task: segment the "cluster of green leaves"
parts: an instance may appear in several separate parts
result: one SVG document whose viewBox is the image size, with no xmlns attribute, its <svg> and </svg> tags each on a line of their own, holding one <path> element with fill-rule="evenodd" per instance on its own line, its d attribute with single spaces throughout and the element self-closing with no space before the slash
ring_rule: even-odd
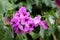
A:
<svg viewBox="0 0 60 40">
<path fill-rule="evenodd" d="M 41 39 L 41 40 L 53 40 L 54 39 L 54 35 L 55 35 L 56 38 L 57 40 L 60 40 L 60 31 L 59 30 L 60 30 L 60 26 L 59 25 L 56 25 L 55 21 L 56 21 L 56 20 L 59 16 L 58 16 L 59 14 L 56 12 L 56 9 L 57 9 L 55 4 L 54 4 L 54 1 L 51 0 L 0 0 L 0 40 L 40 40 Z M 44 20 L 44 17 L 45 19 L 48 22 L 49 29 L 47 30 L 41 29 L 40 27 L 35 28 L 36 29 L 28 34 L 23 33 L 23 34 L 19 35 L 14 33 L 14 31 L 12 29 L 11 26 L 6 24 L 4 19 L 5 17 L 9 17 L 12 18 L 13 15 L 21 6 L 26 6 L 27 10 L 31 13 L 31 15 L 33 17 L 37 15 L 41 15 L 42 16 L 42 18 Z M 54 35 L 53 34 L 54 34 Z"/>
</svg>

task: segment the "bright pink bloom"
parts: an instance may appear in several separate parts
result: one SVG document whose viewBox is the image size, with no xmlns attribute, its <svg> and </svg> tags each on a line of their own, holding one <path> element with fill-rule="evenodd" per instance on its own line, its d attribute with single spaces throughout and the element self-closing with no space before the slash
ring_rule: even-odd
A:
<svg viewBox="0 0 60 40">
<path fill-rule="evenodd" d="M 28 10 L 24 7 L 21 7 L 18 12 L 16 12 L 13 16 L 13 17 L 10 22 L 10 23 L 12 27 L 15 32 L 15 33 L 20 34 L 26 32 L 24 33 L 29 33 L 29 32 L 34 30 L 34 27 L 38 27 L 39 24 L 42 28 L 47 29 L 48 27 L 47 28 L 47 23 L 45 21 L 41 21 L 41 16 L 39 15 L 33 18 L 31 17 L 29 12 L 26 11 Z"/>
<path fill-rule="evenodd" d="M 24 6 L 20 8 L 18 12 L 21 14 L 25 12 L 26 12 L 26 6 L 25 8 Z"/>
<path fill-rule="evenodd" d="M 11 25 L 13 25 L 19 22 L 17 19 L 13 18 L 12 18 L 10 22 Z"/>
<path fill-rule="evenodd" d="M 23 19 L 22 17 L 21 23 L 24 24 L 28 24 L 29 20 L 31 23 L 32 19 L 31 17 L 24 17 Z"/>
<path fill-rule="evenodd" d="M 32 31 L 33 29 L 33 25 L 30 24 L 29 26 L 29 22 L 32 22 L 33 21 L 31 17 L 30 18 L 30 13 L 28 12 L 27 11 L 25 7 L 21 7 L 18 12 L 15 13 L 17 14 L 14 14 L 12 19 L 11 19 L 10 23 L 14 31 L 18 34 L 22 33 L 20 32 L 24 33 L 22 32 L 28 33 L 28 31 Z M 28 25 L 28 26 L 27 27 L 27 25 Z M 31 28 L 31 26 L 32 26 L 32 27 Z"/>
<path fill-rule="evenodd" d="M 40 15 L 36 16 L 33 20 L 33 21 L 36 27 L 38 26 L 41 19 L 40 20 L 41 16 Z"/>
<path fill-rule="evenodd" d="M 42 21 L 38 24 L 44 29 L 48 29 L 48 26 L 46 21 L 44 20 L 45 21 Z"/>
<path fill-rule="evenodd" d="M 19 20 L 20 19 L 20 15 L 19 12 L 17 12 L 13 15 L 13 19 L 14 18 Z"/>
</svg>

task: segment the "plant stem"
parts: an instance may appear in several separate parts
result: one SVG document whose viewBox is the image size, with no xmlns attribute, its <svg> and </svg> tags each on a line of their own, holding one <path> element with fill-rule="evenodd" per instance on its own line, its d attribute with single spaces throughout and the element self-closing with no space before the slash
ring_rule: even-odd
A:
<svg viewBox="0 0 60 40">
<path fill-rule="evenodd" d="M 53 39 L 56 40 L 57 40 L 57 39 L 54 33 L 52 33 Z"/>
<path fill-rule="evenodd" d="M 16 38 L 17 34 L 14 32 L 14 39 L 12 40 L 16 40 Z"/>
</svg>

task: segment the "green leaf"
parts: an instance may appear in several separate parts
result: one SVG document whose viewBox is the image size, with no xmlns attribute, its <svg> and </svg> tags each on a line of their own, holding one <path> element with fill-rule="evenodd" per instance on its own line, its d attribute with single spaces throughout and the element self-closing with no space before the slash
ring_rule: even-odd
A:
<svg viewBox="0 0 60 40">
<path fill-rule="evenodd" d="M 36 39 L 39 37 L 39 33 L 30 32 L 31 37 L 35 40 Z"/>
<path fill-rule="evenodd" d="M 16 38 L 16 40 L 23 40 L 23 39 L 22 35 L 17 35 Z"/>
<path fill-rule="evenodd" d="M 10 29 L 9 31 L 9 28 L 4 25 L 4 24 L 0 19 L 0 40 L 13 40 L 13 33 L 12 33 Z"/>
<path fill-rule="evenodd" d="M 0 14 L 2 14 L 4 10 L 2 4 L 0 0 Z"/>
<path fill-rule="evenodd" d="M 30 4 L 31 6 L 37 4 L 35 5 L 41 8 L 42 4 L 42 0 L 27 0 L 27 4 Z"/>
<path fill-rule="evenodd" d="M 50 15 L 48 18 L 49 18 L 50 24 L 54 24 L 55 22 L 54 17 Z"/>
<path fill-rule="evenodd" d="M 27 8 L 29 11 L 30 13 L 32 8 L 31 4 L 27 4 Z"/>
<path fill-rule="evenodd" d="M 45 6 L 50 6 L 51 2 L 51 0 L 43 0 L 41 1 L 47 5 Z"/>
<path fill-rule="evenodd" d="M 35 4 L 35 0 L 26 0 L 27 2 L 28 3 L 32 5 Z"/>
<path fill-rule="evenodd" d="M 16 36 L 16 40 L 27 40 L 27 38 L 26 34 L 22 33 L 24 34 L 18 35 Z"/>
<path fill-rule="evenodd" d="M 57 5 L 56 5 L 54 0 L 53 2 L 52 0 L 51 5 L 53 9 L 57 7 Z"/>
<path fill-rule="evenodd" d="M 15 6 L 18 6 L 16 7 L 26 6 L 26 3 L 25 2 L 21 2 Z"/>
<path fill-rule="evenodd" d="M 11 3 L 10 4 L 8 0 L 0 0 L 0 13 L 3 13 L 8 11 L 9 10 L 13 9 L 13 5 Z"/>
<path fill-rule="evenodd" d="M 48 29 L 47 32 L 48 37 L 49 36 L 53 33 L 54 33 L 55 29 L 56 28 L 52 28 L 52 27 Z"/>
<path fill-rule="evenodd" d="M 44 28 L 43 30 L 42 28 L 39 33 L 40 35 L 40 37 L 44 38 L 45 32 Z"/>
<path fill-rule="evenodd" d="M 35 4 L 39 7 L 41 8 L 42 6 L 42 0 L 35 0 Z"/>
</svg>

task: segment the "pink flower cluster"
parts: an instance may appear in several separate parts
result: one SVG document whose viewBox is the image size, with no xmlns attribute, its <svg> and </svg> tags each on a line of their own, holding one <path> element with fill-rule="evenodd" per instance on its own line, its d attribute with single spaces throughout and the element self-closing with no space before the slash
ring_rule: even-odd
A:
<svg viewBox="0 0 60 40">
<path fill-rule="evenodd" d="M 18 11 L 14 14 L 12 19 L 11 19 L 10 23 L 12 27 L 15 32 L 15 33 L 20 34 L 24 32 L 24 33 L 28 33 L 33 30 L 34 30 L 34 27 L 38 27 L 39 24 L 42 28 L 47 29 L 48 29 L 46 21 L 42 21 L 40 18 L 40 15 L 37 16 L 33 18 L 31 17 L 29 12 L 26 11 L 28 10 L 24 7 L 22 7 L 18 10 L 20 11 Z"/>
</svg>

